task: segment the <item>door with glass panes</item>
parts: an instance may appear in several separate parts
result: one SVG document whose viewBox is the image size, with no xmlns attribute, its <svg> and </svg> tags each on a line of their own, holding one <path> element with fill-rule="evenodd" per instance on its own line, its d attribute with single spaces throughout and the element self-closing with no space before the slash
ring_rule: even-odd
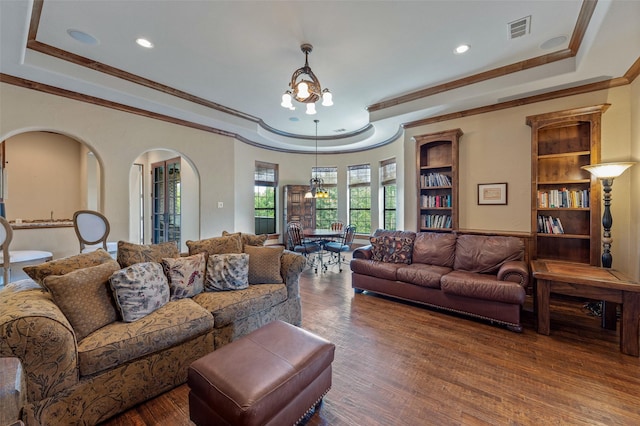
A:
<svg viewBox="0 0 640 426">
<path fill-rule="evenodd" d="M 153 244 L 170 241 L 175 241 L 180 248 L 181 228 L 181 189 L 180 168 L 181 166 L 180 157 L 152 164 L 152 239 Z"/>
</svg>

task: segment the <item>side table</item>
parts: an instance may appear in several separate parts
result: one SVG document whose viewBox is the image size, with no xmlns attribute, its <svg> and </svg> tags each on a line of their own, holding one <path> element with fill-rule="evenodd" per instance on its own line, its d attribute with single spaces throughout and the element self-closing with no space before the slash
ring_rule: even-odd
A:
<svg viewBox="0 0 640 426">
<path fill-rule="evenodd" d="M 620 351 L 628 355 L 640 357 L 640 343 L 639 339 L 640 323 L 640 284 L 631 280 L 619 271 L 577 263 L 539 259 L 531 261 L 531 268 L 535 283 L 535 311 L 537 319 L 537 330 L 539 334 L 550 335 L 550 294 L 554 293 L 582 297 L 616 303 L 621 305 L 622 313 L 620 324 Z"/>
</svg>

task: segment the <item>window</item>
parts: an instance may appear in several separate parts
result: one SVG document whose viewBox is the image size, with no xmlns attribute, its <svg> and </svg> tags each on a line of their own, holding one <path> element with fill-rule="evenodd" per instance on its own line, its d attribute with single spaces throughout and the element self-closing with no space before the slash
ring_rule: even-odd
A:
<svg viewBox="0 0 640 426">
<path fill-rule="evenodd" d="M 264 162 L 255 161 L 254 184 L 254 206 L 255 234 L 276 233 L 276 191 L 278 184 L 278 165 Z"/>
<path fill-rule="evenodd" d="M 383 228 L 389 230 L 396 230 L 396 219 L 397 215 L 396 208 L 397 204 L 396 197 L 396 163 L 395 158 L 380 161 L 380 179 L 383 190 Z"/>
<path fill-rule="evenodd" d="M 152 164 L 153 187 L 152 198 L 153 212 L 152 210 L 153 225 L 152 243 L 156 244 L 161 242 L 176 241 L 180 247 L 181 231 L 181 181 L 180 176 L 181 160 L 180 157 L 165 161 Z"/>
<path fill-rule="evenodd" d="M 312 167 L 312 176 L 323 179 L 324 187 L 329 193 L 329 198 L 315 198 L 316 216 L 316 228 L 324 229 L 328 229 L 332 223 L 338 221 L 337 196 L 337 167 Z"/>
<path fill-rule="evenodd" d="M 363 234 L 369 234 L 371 231 L 371 208 L 370 165 L 364 165 L 348 166 L 348 172 L 349 202 L 349 224 L 356 225 L 356 232 Z"/>
</svg>

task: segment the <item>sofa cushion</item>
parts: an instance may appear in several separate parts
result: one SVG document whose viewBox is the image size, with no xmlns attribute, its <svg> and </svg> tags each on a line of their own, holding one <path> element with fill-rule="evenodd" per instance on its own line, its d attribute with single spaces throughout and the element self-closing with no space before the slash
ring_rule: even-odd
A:
<svg viewBox="0 0 640 426">
<path fill-rule="evenodd" d="M 524 244 L 521 239 L 515 237 L 497 236 L 467 235 L 459 235 L 457 238 L 455 255 L 454 270 L 483 273 L 490 273 L 495 274 L 504 262 L 515 260 L 522 260 L 524 255 Z"/>
<path fill-rule="evenodd" d="M 423 264 L 413 263 L 410 265 L 404 265 L 397 270 L 397 280 L 416 285 L 426 287 L 439 289 L 442 276 L 452 271 L 451 268 L 442 266 Z"/>
<path fill-rule="evenodd" d="M 205 286 L 206 291 L 221 291 L 246 289 L 249 284 L 248 280 L 249 268 L 249 255 L 242 253 L 229 253 L 227 254 L 217 254 L 209 255 L 207 262 Z"/>
<path fill-rule="evenodd" d="M 278 304 L 286 300 L 288 296 L 285 284 L 265 284 L 261 285 L 251 285 L 246 289 L 228 292 L 203 292 L 192 299 L 214 315 L 215 328 L 222 328 L 232 323 L 246 318 L 259 312 L 265 311 Z"/>
<path fill-rule="evenodd" d="M 418 263 L 441 266 L 450 268 L 454 266 L 456 242 L 456 235 L 451 233 L 421 232 L 416 234 L 413 247 L 412 263 Z"/>
<path fill-rule="evenodd" d="M 523 305 L 525 300 L 526 292 L 524 288 L 519 284 L 508 281 L 498 281 L 495 275 L 481 274 L 463 271 L 454 271 L 442 277 L 441 284 L 441 288 L 444 293 L 472 298 L 515 304 Z"/>
<path fill-rule="evenodd" d="M 98 329 L 117 320 L 118 314 L 109 285 L 109 277 L 120 268 L 117 262 L 113 260 L 102 264 L 73 271 L 64 275 L 51 275 L 45 278 L 44 284 L 51 293 L 54 301 L 67 318 L 75 333 L 79 342 L 88 335 Z"/>
<path fill-rule="evenodd" d="M 222 236 L 235 235 L 240 235 L 243 249 L 247 246 L 263 246 L 269 236 L 266 234 L 259 234 L 259 235 L 248 233 L 243 233 L 239 232 L 235 233 L 230 233 L 226 231 L 222 231 Z"/>
<path fill-rule="evenodd" d="M 385 235 L 380 237 L 370 237 L 370 240 L 372 248 L 372 260 L 374 260 L 391 263 L 399 263 L 410 264 L 412 256 L 413 242 L 413 238 L 390 236 Z"/>
<path fill-rule="evenodd" d="M 242 242 L 239 234 L 231 234 L 226 236 L 209 238 L 195 241 L 187 240 L 186 243 L 190 255 L 201 253 L 205 253 L 208 255 L 234 253 L 242 253 Z"/>
<path fill-rule="evenodd" d="M 163 306 L 169 301 L 170 293 L 167 278 L 160 264 L 155 262 L 145 262 L 135 264 L 115 272 L 110 278 L 110 285 L 114 294 L 114 298 L 124 322 L 133 322 L 149 314 Z"/>
<path fill-rule="evenodd" d="M 105 263 L 113 260 L 109 253 L 101 249 L 99 249 L 93 252 L 80 254 L 46 262 L 33 266 L 25 266 L 23 269 L 26 274 L 35 281 L 42 285 L 46 277 L 50 275 L 63 275 L 76 270 Z"/>
<path fill-rule="evenodd" d="M 394 281 L 397 279 L 397 270 L 407 264 L 401 263 L 388 263 L 379 261 L 364 259 L 352 259 L 350 263 L 350 267 L 353 273 L 381 278 Z"/>
<path fill-rule="evenodd" d="M 192 256 L 172 258 L 164 258 L 161 263 L 165 274 L 167 276 L 170 290 L 170 300 L 175 300 L 183 298 L 191 297 L 203 291 L 206 266 L 206 256 L 203 252 Z"/>
<path fill-rule="evenodd" d="M 281 268 L 281 258 L 284 251 L 284 246 L 263 247 L 245 246 L 244 249 L 249 256 L 249 284 L 274 284 L 283 283 L 283 279 L 280 272 Z"/>
<path fill-rule="evenodd" d="M 150 354 L 158 352 L 192 339 L 213 329 L 213 318 L 209 312 L 190 299 L 181 299 L 168 303 L 154 312 L 135 322 L 129 323 L 118 321 L 103 327 L 90 335 L 78 344 L 78 351 L 80 375 L 85 376 L 100 372 Z"/>
<path fill-rule="evenodd" d="M 136 244 L 124 241 L 118 241 L 117 260 L 122 269 L 137 263 L 148 262 L 161 262 L 163 258 L 176 258 L 180 255 L 176 242 L 167 242 L 147 245 L 143 244 Z"/>
</svg>

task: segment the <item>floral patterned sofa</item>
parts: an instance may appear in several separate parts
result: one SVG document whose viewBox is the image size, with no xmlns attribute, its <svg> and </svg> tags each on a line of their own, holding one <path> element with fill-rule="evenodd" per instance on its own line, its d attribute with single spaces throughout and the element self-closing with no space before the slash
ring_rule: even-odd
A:
<svg viewBox="0 0 640 426">
<path fill-rule="evenodd" d="M 0 357 L 17 357 L 21 361 L 26 384 L 26 402 L 22 409 L 22 420 L 28 425 L 93 425 L 187 381 L 187 367 L 197 359 L 233 340 L 277 319 L 297 325 L 302 321 L 298 279 L 305 266 L 305 257 L 277 247 L 260 247 L 265 240 L 249 234 L 227 234 L 222 237 L 186 242 L 190 253 L 179 255 L 175 244 L 141 245 L 119 242 L 117 262 L 101 250 L 44 263 L 24 270 L 32 279 L 11 283 L 0 291 Z"/>
</svg>

